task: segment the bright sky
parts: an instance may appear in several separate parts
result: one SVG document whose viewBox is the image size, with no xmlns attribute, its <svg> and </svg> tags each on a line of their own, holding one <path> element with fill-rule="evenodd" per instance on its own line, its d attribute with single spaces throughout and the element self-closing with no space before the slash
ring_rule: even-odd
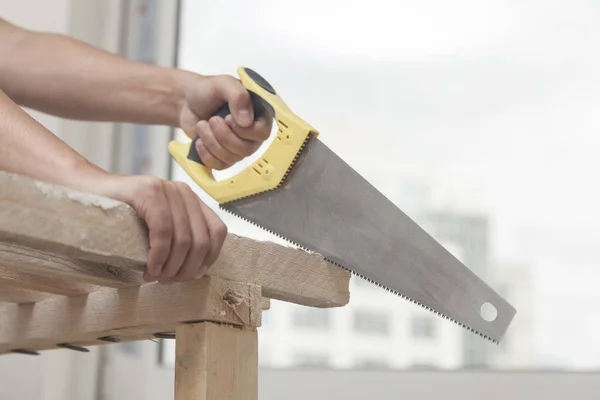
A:
<svg viewBox="0 0 600 400">
<path fill-rule="evenodd" d="M 410 178 L 430 184 L 439 205 L 487 213 L 492 220 L 494 258 L 533 266 L 536 291 L 535 315 L 544 333 L 551 335 L 548 347 L 539 350 L 586 365 L 600 358 L 600 350 L 576 349 L 565 328 L 574 314 L 585 320 L 595 309 L 558 308 L 582 289 L 576 277 L 600 276 L 600 186 L 597 182 L 600 169 L 600 37 L 600 3 L 595 0 L 498 0 L 344 1 L 320 0 L 286 1 L 266 0 L 215 2 L 185 1 L 180 66 L 207 74 L 234 73 L 238 65 L 250 66 L 268 78 L 293 110 L 323 132 L 320 138 L 402 207 L 399 185 Z M 580 332 L 579 342 L 593 339 L 597 329 Z M 599 292 L 588 285 L 584 290 L 600 305 Z"/>
</svg>

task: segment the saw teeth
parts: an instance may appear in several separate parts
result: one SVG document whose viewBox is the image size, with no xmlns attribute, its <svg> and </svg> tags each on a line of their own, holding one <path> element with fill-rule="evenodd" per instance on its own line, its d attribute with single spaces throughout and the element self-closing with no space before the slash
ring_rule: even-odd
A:
<svg viewBox="0 0 600 400">
<path fill-rule="evenodd" d="M 481 337 L 497 345 L 498 341 L 470 327 L 440 313 L 412 299 L 362 275 L 326 257 L 322 256 L 327 262 L 348 271 L 353 275 L 357 276 L 401 298 L 419 306 L 436 315 L 452 322 L 464 329 Z M 250 223 L 255 226 L 280 238 L 306 252 L 313 252 L 313 251 L 289 239 L 278 233 L 266 228 L 255 222 L 240 215 L 224 206 L 233 202 L 255 196 L 280 188 L 284 183 L 289 174 L 311 137 L 309 134 L 306 139 L 298 151 L 289 167 L 286 171 L 279 185 L 272 189 L 255 194 L 247 196 L 218 205 L 223 210 L 239 218 Z"/>
<path fill-rule="evenodd" d="M 321 255 L 327 262 L 348 271 L 353 275 L 357 276 L 383 289 L 428 311 L 436 315 L 452 322 L 464 329 L 481 337 L 497 345 L 500 343 L 498 341 L 470 327 L 459 322 L 436 311 L 427 306 L 412 299 L 400 293 L 366 277 L 326 257 Z M 255 226 L 280 238 L 306 252 L 312 253 L 313 251 L 287 238 L 282 235 L 267 228 L 251 220 L 246 218 L 231 210 L 220 205 L 219 206 L 220 208 L 229 213 Z"/>
</svg>

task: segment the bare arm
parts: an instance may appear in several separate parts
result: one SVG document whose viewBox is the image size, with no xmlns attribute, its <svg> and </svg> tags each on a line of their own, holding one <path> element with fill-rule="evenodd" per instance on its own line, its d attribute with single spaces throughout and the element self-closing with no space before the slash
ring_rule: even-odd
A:
<svg viewBox="0 0 600 400">
<path fill-rule="evenodd" d="M 187 184 L 166 181 L 150 176 L 122 175 L 110 174 L 86 160 L 56 136 L 34 120 L 0 90 L 0 170 L 28 176 L 43 181 L 50 182 L 84 192 L 113 198 L 130 204 L 146 222 L 149 230 L 149 245 L 148 268 L 145 275 L 148 280 L 157 280 L 164 283 L 194 279 L 203 274 L 216 259 L 222 247 L 227 231 L 226 227 L 214 212 L 200 200 Z"/>
<path fill-rule="evenodd" d="M 186 88 L 199 78 L 198 74 L 185 71 L 140 63 L 117 56 L 63 35 L 26 30 L 0 19 L 0 88 L 18 104 L 59 116 L 73 119 L 121 121 L 125 122 L 179 126 L 180 113 L 184 103 Z"/>
<path fill-rule="evenodd" d="M 0 90 L 0 170 L 26 175 L 36 179 L 46 181 L 73 188 L 77 190 L 88 191 L 88 186 L 94 178 L 102 176 L 107 173 L 88 161 L 71 148 L 43 126 L 33 119 Z"/>
<path fill-rule="evenodd" d="M 0 88 L 18 104 L 66 118 L 86 120 L 157 124 L 182 128 L 190 137 L 199 135 L 196 148 L 206 166 L 216 169 L 224 169 L 256 151 L 271 133 L 272 121 L 271 116 L 263 115 L 255 120 L 249 93 L 238 80 L 228 75 L 202 76 L 192 72 L 140 63 L 109 53 L 63 35 L 36 32 L 20 28 L 0 19 Z M 225 120 L 213 115 L 225 103 L 229 104 L 232 115 Z"/>
</svg>

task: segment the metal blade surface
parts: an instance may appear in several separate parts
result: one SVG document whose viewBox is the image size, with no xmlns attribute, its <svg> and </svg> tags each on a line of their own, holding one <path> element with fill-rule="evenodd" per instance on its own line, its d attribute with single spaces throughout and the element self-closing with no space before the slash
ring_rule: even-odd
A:
<svg viewBox="0 0 600 400">
<path fill-rule="evenodd" d="M 515 314 L 515 309 L 396 206 L 317 138 L 312 138 L 307 143 L 282 185 L 274 190 L 224 204 L 221 207 L 307 249 L 318 253 L 337 264 L 467 328 L 495 342 L 499 342 Z M 481 309 L 484 304 L 494 306 L 497 314 L 495 320 L 489 321 L 482 317 Z"/>
</svg>

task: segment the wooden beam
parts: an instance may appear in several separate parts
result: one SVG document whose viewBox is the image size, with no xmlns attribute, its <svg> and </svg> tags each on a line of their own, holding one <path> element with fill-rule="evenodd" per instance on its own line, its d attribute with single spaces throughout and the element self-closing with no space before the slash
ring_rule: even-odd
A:
<svg viewBox="0 0 600 400">
<path fill-rule="evenodd" d="M 100 281 L 95 275 L 93 270 L 83 276 L 90 277 L 84 280 L 97 283 L 95 284 L 80 283 L 82 282 L 70 278 L 77 276 L 84 273 L 73 272 L 81 268 L 80 264 L 70 263 L 71 264 L 56 262 L 59 258 L 50 254 L 42 256 L 40 252 L 11 245 L 0 243 L 0 279 L 13 287 L 34 290 L 45 293 L 50 293 L 65 296 L 73 296 L 90 292 L 103 288 L 97 285 Z M 46 273 L 47 270 L 56 271 L 66 271 L 62 274 Z M 40 264 L 46 264 L 50 268 L 39 268 Z M 25 257 L 26 253 L 31 257 Z"/>
<path fill-rule="evenodd" d="M 115 288 L 131 286 L 138 286 L 144 283 L 141 271 L 114 267 L 110 265 L 73 259 L 63 255 L 46 251 L 40 249 L 21 246 L 18 243 L 0 242 L 0 267 L 4 272 L 26 276 L 35 276 L 37 281 L 51 283 L 52 281 L 67 282 L 71 285 L 78 284 L 78 289 L 87 293 L 102 287 L 110 287 Z"/>
<path fill-rule="evenodd" d="M 63 277 L 82 283 L 114 287 L 120 287 L 144 284 L 141 274 L 146 264 L 148 248 L 147 230 L 143 222 L 129 205 L 109 199 L 90 195 L 16 175 L 0 172 L 0 244 L 0 266 L 48 276 Z M 273 243 L 260 242 L 230 234 L 216 263 L 209 271 L 209 275 L 221 277 L 228 280 L 261 285 L 264 296 L 294 303 L 317 307 L 334 307 L 346 305 L 349 300 L 349 272 L 326 262 L 321 256 Z"/>
<path fill-rule="evenodd" d="M 271 300 L 268 298 L 263 297 L 261 301 L 261 308 L 263 311 L 271 309 L 270 308 L 271 304 Z"/>
<path fill-rule="evenodd" d="M 256 329 L 242 329 L 235 327 L 208 323 L 177 326 L 176 337 L 175 389 L 175 400 L 258 400 L 258 357 L 257 334 Z"/>
<path fill-rule="evenodd" d="M 4 279 L 0 278 L 0 301 L 6 302 L 21 303 L 30 303 L 46 299 L 50 296 L 46 293 L 40 292 L 32 290 L 22 287 L 17 287 L 13 286 L 11 281 Z"/>
<path fill-rule="evenodd" d="M 58 297 L 31 304 L 7 305 L 0 308 L 0 353 L 6 353 L 16 348 L 39 350 L 56 347 L 57 343 L 65 342 L 74 344 L 96 342 L 98 337 L 114 335 L 120 331 L 129 332 L 134 335 L 173 331 L 177 325 L 192 321 L 213 321 L 242 326 L 260 326 L 261 300 L 260 288 L 255 285 L 227 281 L 216 277 L 206 276 L 197 281 L 165 285 L 154 283 L 148 283 L 138 287 L 130 287 L 118 289 L 105 289 L 73 297 Z"/>
</svg>

